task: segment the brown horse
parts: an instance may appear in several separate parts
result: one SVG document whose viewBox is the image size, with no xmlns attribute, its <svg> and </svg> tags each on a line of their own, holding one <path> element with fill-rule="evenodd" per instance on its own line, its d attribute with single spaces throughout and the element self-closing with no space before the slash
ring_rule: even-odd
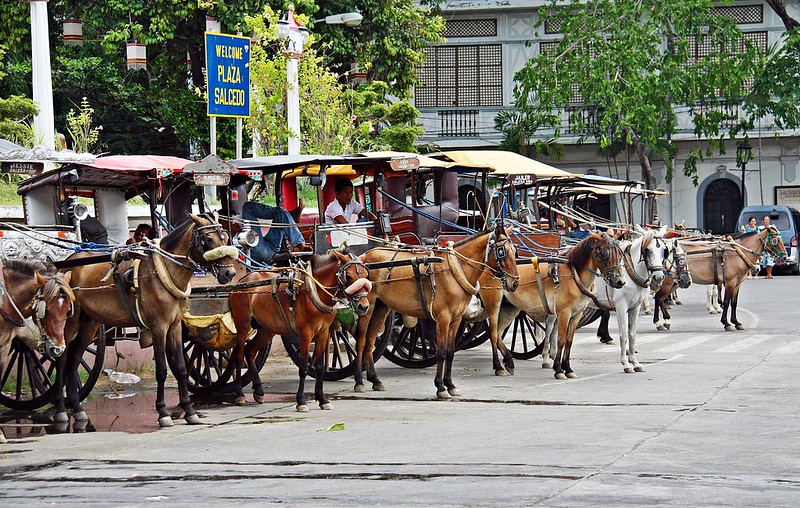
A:
<svg viewBox="0 0 800 508">
<path fill-rule="evenodd" d="M 246 358 L 248 368 L 253 374 L 254 400 L 259 403 L 263 402 L 264 391 L 255 364 L 255 356 L 276 334 L 300 337 L 299 387 L 296 396 L 298 412 L 308 412 L 304 391 L 305 378 L 308 374 L 308 358 L 312 340 L 315 344 L 312 363 L 316 371 L 315 398 L 323 410 L 333 409 L 323 390 L 324 375 L 330 328 L 336 316 L 337 304 L 347 302 L 358 316 L 364 315 L 369 309 L 368 293 L 371 287 L 366 266 L 351 254 L 332 249 L 327 255 L 314 255 L 309 265 L 300 265 L 284 271 L 254 271 L 241 279 L 242 283 L 272 280 L 272 285 L 232 291 L 230 295 L 230 307 L 237 334 L 234 357 L 236 364 L 234 389 L 237 396 L 236 403 L 245 403 L 241 382 L 241 368 Z M 290 276 L 303 284 L 298 288 L 294 282 L 277 282 L 281 278 Z M 257 330 L 255 336 L 245 345 L 252 328 Z"/>
<path fill-rule="evenodd" d="M 190 291 L 189 284 L 194 270 L 200 266 L 209 267 L 220 284 L 228 284 L 235 274 L 234 264 L 239 251 L 227 244 L 228 236 L 214 215 L 189 215 L 190 219 L 162 238 L 158 244 L 131 246 L 132 250 L 145 254 L 144 260 L 131 262 L 83 264 L 72 269 L 72 286 L 77 295 L 79 312 L 68 323 L 67 334 L 69 345 L 65 361 L 59 368 L 66 378 L 67 396 L 75 420 L 83 420 L 88 417 L 80 404 L 78 389 L 77 365 L 85 348 L 94 338 L 101 324 L 122 327 L 139 327 L 143 338 L 152 335 L 158 387 L 156 406 L 159 416 L 159 425 L 164 427 L 173 425 L 164 397 L 167 363 L 178 383 L 180 402 L 187 424 L 200 424 L 199 419 L 189 399 L 187 374 L 182 347 L 181 321 Z M 57 419 L 64 420 L 67 416 L 60 382 L 57 377 L 56 400 Z M 79 253 L 67 259 L 86 259 L 85 253 Z M 119 278 L 110 278 L 114 272 L 121 274 Z"/>
<path fill-rule="evenodd" d="M 68 318 L 74 313 L 75 296 L 69 285 L 71 273 L 62 274 L 56 272 L 54 267 L 27 260 L 5 260 L 0 263 L 0 314 L 5 319 L 0 319 L 0 365 L 4 364 L 9 344 L 26 319 L 31 318 L 42 340 L 42 353 L 54 358 L 60 357 L 66 348 L 64 329 Z M 0 387 L 8 383 L 9 370 L 0 382 Z M 2 430 L 0 430 L 0 442 L 6 442 Z"/>
<path fill-rule="evenodd" d="M 661 286 L 654 296 L 654 314 L 653 321 L 659 331 L 669 330 L 672 327 L 670 321 L 671 317 L 668 311 L 666 300 L 675 288 L 676 283 L 678 288 L 685 289 L 689 287 L 692 282 L 692 278 L 688 268 L 687 255 L 677 238 L 673 238 L 666 241 L 668 253 L 664 261 L 664 269 L 665 275 L 664 280 Z M 663 314 L 663 320 L 659 316 Z"/>
<path fill-rule="evenodd" d="M 514 369 L 513 356 L 499 336 L 512 322 L 521 309 L 536 321 L 544 323 L 549 315 L 555 314 L 558 322 L 557 349 L 553 366 L 556 379 L 577 378 L 570 365 L 570 354 L 575 331 L 582 314 L 591 300 L 590 292 L 598 273 L 612 286 L 617 289 L 623 286 L 621 251 L 612 237 L 604 233 L 592 233 L 566 253 L 567 263 L 538 263 L 536 258 L 529 263 L 519 265 L 521 283 L 516 292 L 509 293 L 485 275 L 480 278 L 480 295 L 488 314 L 495 375 L 504 375 L 497 349 L 501 351 L 506 370 L 513 375 Z M 542 355 L 545 359 L 549 353 L 549 345 L 545 344 Z"/>
<path fill-rule="evenodd" d="M 721 240 L 714 242 L 680 242 L 687 254 L 688 267 L 694 283 L 704 285 L 714 285 L 718 287 L 720 296 L 725 288 L 721 321 L 726 331 L 745 330 L 736 315 L 740 286 L 746 279 L 748 273 L 766 250 L 777 258 L 779 264 L 785 262 L 787 253 L 779 231 L 773 225 L 758 232 L 744 233 L 735 239 Z M 731 322 L 728 322 L 728 307 L 731 312 Z"/>
<path fill-rule="evenodd" d="M 483 271 L 489 271 L 509 291 L 515 291 L 519 278 L 516 262 L 516 249 L 509 239 L 510 232 L 499 225 L 492 230 L 476 234 L 445 249 L 434 249 L 425 252 L 444 257 L 443 263 L 429 266 L 425 273 L 420 273 L 418 266 L 397 266 L 389 268 L 372 269 L 369 275 L 374 287 L 370 295 L 371 311 L 360 319 L 357 327 L 356 366 L 364 365 L 368 380 L 372 382 L 374 390 L 385 390 L 375 371 L 371 352 L 374 348 L 376 337 L 391 310 L 411 317 L 433 319 L 436 323 L 437 357 L 437 370 L 434 382 L 439 399 L 460 395 L 452 380 L 452 363 L 455 351 L 455 336 L 472 296 L 478 293 L 477 283 Z M 421 253 L 380 247 L 367 252 L 360 257 L 366 263 L 409 260 L 418 257 Z M 355 391 L 364 391 L 362 369 L 357 367 L 355 377 Z"/>
</svg>

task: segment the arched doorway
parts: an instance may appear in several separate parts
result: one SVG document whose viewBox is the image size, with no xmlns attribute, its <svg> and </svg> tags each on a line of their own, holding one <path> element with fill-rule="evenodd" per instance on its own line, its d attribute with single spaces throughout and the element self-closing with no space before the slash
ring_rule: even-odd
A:
<svg viewBox="0 0 800 508">
<path fill-rule="evenodd" d="M 717 179 L 706 187 L 703 198 L 704 218 L 704 229 L 716 234 L 730 233 L 735 232 L 736 222 L 743 207 L 740 188 L 737 184 L 728 179 Z"/>
</svg>

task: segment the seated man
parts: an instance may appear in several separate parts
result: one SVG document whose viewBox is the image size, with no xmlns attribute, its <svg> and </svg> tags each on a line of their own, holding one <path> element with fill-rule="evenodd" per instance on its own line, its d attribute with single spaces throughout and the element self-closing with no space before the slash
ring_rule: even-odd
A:
<svg viewBox="0 0 800 508">
<path fill-rule="evenodd" d="M 137 226 L 137 227 L 133 234 L 132 238 L 128 239 L 127 244 L 135 244 L 144 241 L 145 237 L 152 239 L 151 233 L 153 228 L 148 224 L 142 223 Z"/>
<path fill-rule="evenodd" d="M 248 201 L 242 207 L 242 218 L 248 221 L 258 222 L 259 219 L 271 220 L 277 227 L 271 227 L 266 235 L 262 235 L 261 228 L 255 225 L 254 230 L 259 239 L 258 244 L 250 249 L 250 257 L 254 260 L 260 262 L 270 262 L 276 253 L 280 251 L 283 239 L 288 237 L 290 248 L 301 250 L 308 250 L 303 237 L 290 213 L 282 208 L 252 201 Z M 291 227 L 281 227 L 282 223 Z"/>
<path fill-rule="evenodd" d="M 99 245 L 104 245 L 108 244 L 108 235 L 107 230 L 103 224 L 98 220 L 90 215 L 87 215 L 87 217 L 80 221 L 80 226 L 81 236 L 83 243 L 93 243 Z"/>
<path fill-rule="evenodd" d="M 325 211 L 325 224 L 348 224 L 352 215 L 357 215 L 365 220 L 367 217 L 372 220 L 376 219 L 375 215 L 368 211 L 357 201 L 353 200 L 354 189 L 352 182 L 348 178 L 343 178 L 336 181 L 334 188 L 336 197 L 327 207 Z"/>
</svg>

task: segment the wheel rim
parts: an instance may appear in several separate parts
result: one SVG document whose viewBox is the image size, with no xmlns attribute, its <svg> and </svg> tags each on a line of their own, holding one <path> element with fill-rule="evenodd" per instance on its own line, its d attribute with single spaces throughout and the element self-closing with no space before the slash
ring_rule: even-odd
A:
<svg viewBox="0 0 800 508">
<path fill-rule="evenodd" d="M 534 320 L 524 312 L 520 312 L 516 317 L 513 322 L 503 333 L 501 338 L 511 352 L 513 358 L 518 359 L 530 359 L 541 354 L 543 346 L 543 340 L 537 336 L 536 329 L 543 330 L 542 325 Z"/>
<path fill-rule="evenodd" d="M 188 387 L 191 392 L 200 395 L 210 395 L 214 393 L 221 393 L 230 392 L 234 387 L 233 375 L 235 368 L 235 363 L 232 357 L 233 349 L 221 351 L 214 351 L 206 348 L 194 340 L 188 332 L 184 330 L 183 346 L 188 378 Z M 271 347 L 271 341 L 257 353 L 255 360 L 256 368 L 260 372 L 267 360 Z M 252 374 L 245 363 L 242 367 L 241 386 L 247 386 L 252 380 Z"/>
<path fill-rule="evenodd" d="M 431 333 L 423 329 L 425 325 L 420 320 L 414 327 L 406 327 L 403 322 L 402 314 L 395 313 L 386 349 L 382 355 L 397 365 L 409 368 L 424 368 L 436 364 L 436 356 L 437 350 L 435 332 Z"/>
</svg>

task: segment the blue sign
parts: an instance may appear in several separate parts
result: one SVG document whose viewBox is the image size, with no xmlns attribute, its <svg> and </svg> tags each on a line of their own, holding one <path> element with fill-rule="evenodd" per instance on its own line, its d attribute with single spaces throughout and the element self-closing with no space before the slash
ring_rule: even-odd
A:
<svg viewBox="0 0 800 508">
<path fill-rule="evenodd" d="M 245 118 L 250 116 L 250 50 L 251 42 L 249 37 L 205 32 L 206 46 L 206 61 L 208 100 L 208 116 L 233 117 Z"/>
</svg>

